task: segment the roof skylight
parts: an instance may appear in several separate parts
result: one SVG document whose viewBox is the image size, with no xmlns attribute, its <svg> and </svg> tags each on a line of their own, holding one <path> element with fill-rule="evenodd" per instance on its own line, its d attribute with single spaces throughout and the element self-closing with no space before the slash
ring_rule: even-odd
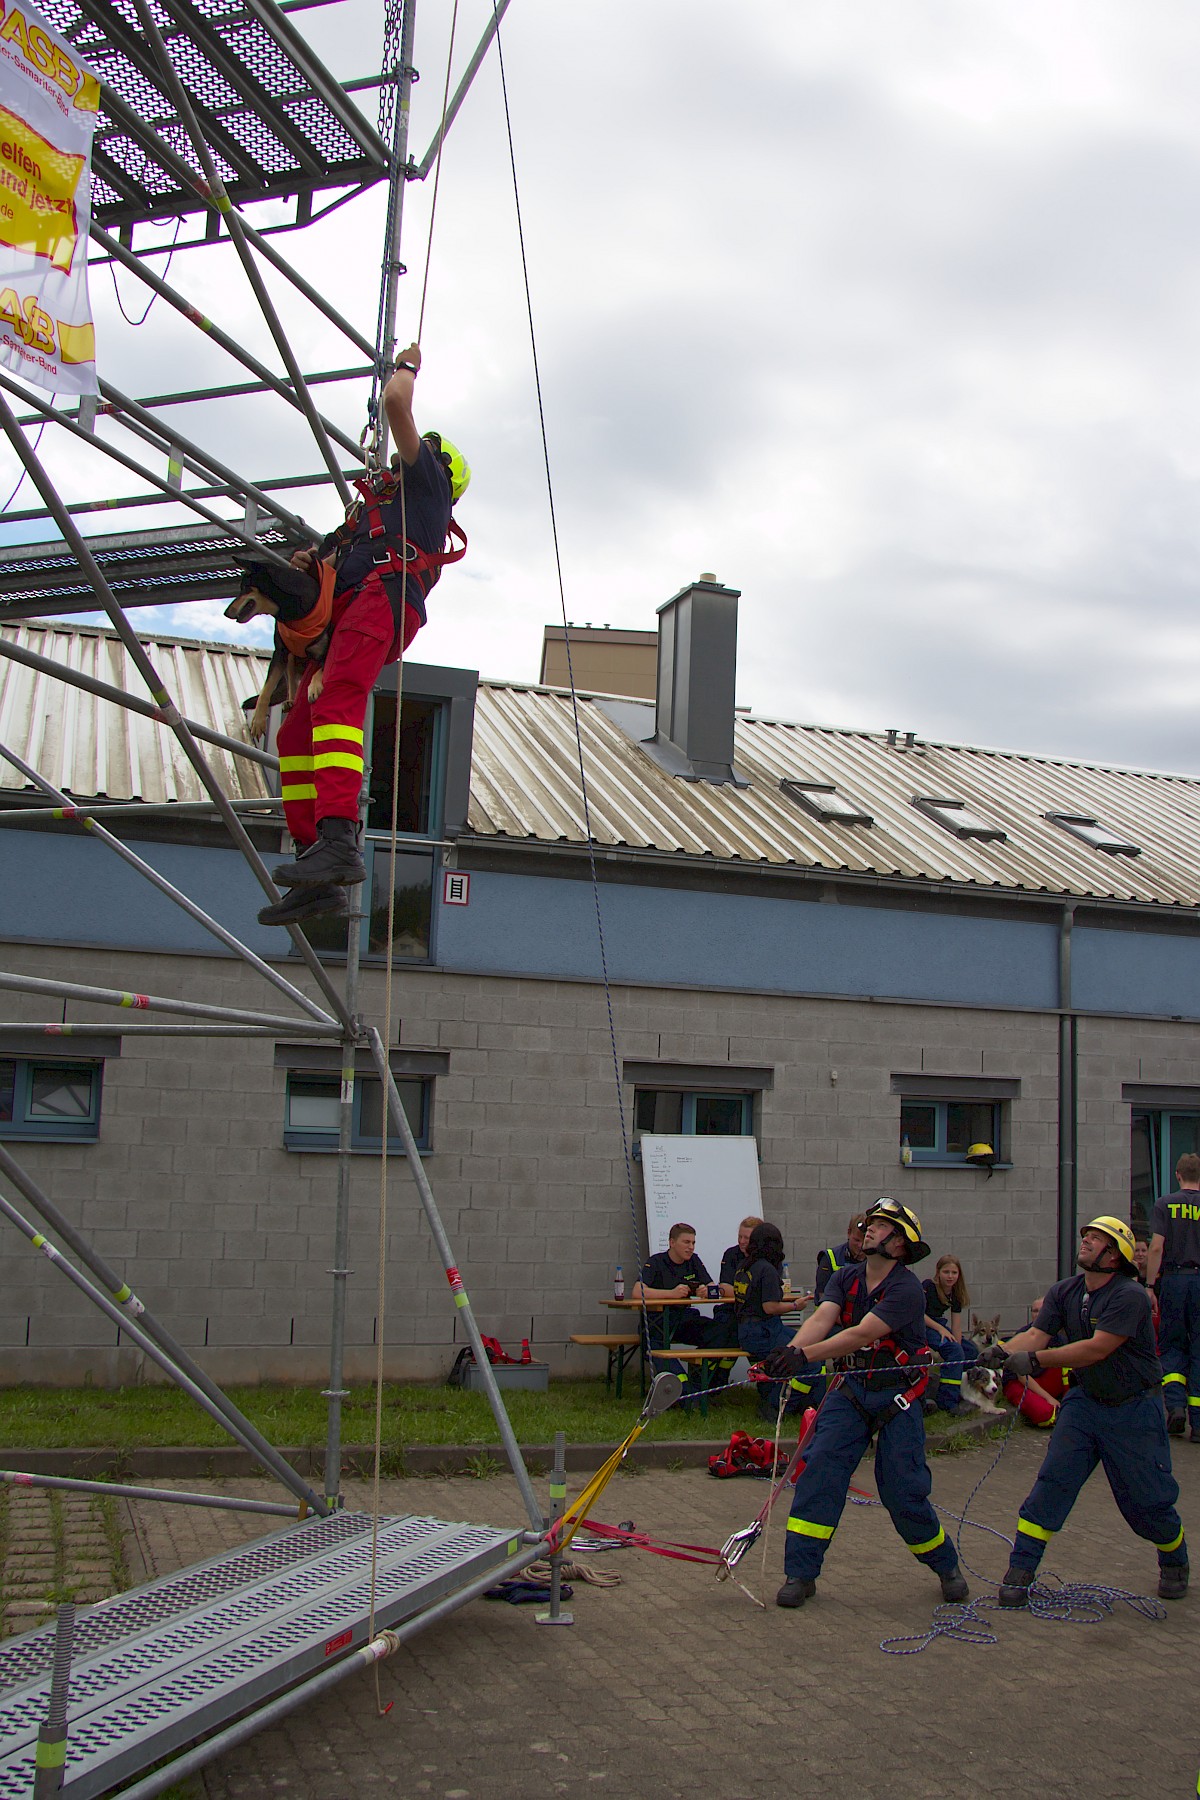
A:
<svg viewBox="0 0 1200 1800">
<path fill-rule="evenodd" d="M 1046 818 L 1077 838 L 1093 847 L 1114 855 L 1138 856 L 1141 847 L 1134 844 L 1100 824 L 1094 816 L 1063 813 L 1046 813 Z"/>
<path fill-rule="evenodd" d="M 824 821 L 869 826 L 875 822 L 873 816 L 847 797 L 839 793 L 834 784 L 792 779 L 785 779 L 780 782 L 781 790 L 813 816 Z"/>
<path fill-rule="evenodd" d="M 934 796 L 913 796 L 912 804 L 959 838 L 1005 842 L 1007 834 L 1003 829 L 989 823 L 961 800 Z"/>
</svg>

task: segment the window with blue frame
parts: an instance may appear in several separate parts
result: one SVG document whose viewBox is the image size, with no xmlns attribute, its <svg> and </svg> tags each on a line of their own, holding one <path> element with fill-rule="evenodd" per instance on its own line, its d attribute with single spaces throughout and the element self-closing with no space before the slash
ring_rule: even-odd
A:
<svg viewBox="0 0 1200 1800">
<path fill-rule="evenodd" d="M 336 1073 L 291 1070 L 287 1076 L 284 1142 L 288 1149 L 324 1152 L 338 1149 L 340 1110 L 340 1076 Z M 354 1151 L 379 1151 L 382 1146 L 384 1095 L 378 1077 L 358 1075 L 355 1079 L 351 1146 Z M 396 1086 L 419 1149 L 429 1149 L 432 1079 L 396 1076 Z M 389 1130 L 388 1147 L 400 1153 L 404 1147 L 398 1135 Z"/>
<path fill-rule="evenodd" d="M 636 1088 L 634 1103 L 634 1139 L 644 1134 L 689 1135 L 753 1135 L 753 1093 L 732 1091 L 707 1093 L 702 1091 Z"/>
<path fill-rule="evenodd" d="M 50 1059 L 0 1058 L 0 1138 L 14 1140 L 74 1141 L 99 1138 L 103 1064 L 99 1062 L 69 1062 Z"/>
<path fill-rule="evenodd" d="M 1000 1159 L 1003 1102 L 978 1099 L 938 1099 L 922 1097 L 902 1099 L 900 1111 L 900 1140 L 902 1155 L 907 1149 L 914 1164 L 939 1165 L 966 1164 L 969 1147 L 980 1143 L 989 1145 Z"/>
</svg>

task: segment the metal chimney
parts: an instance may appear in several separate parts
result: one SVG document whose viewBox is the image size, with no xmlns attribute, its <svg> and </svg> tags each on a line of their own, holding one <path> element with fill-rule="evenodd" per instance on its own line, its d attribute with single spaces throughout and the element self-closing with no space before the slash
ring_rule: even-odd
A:
<svg viewBox="0 0 1200 1800">
<path fill-rule="evenodd" d="M 737 629 L 737 609 L 740 592 L 723 586 L 707 572 L 658 609 L 659 630 L 655 744 L 663 749 L 670 745 L 687 763 L 679 773 L 720 784 L 737 781 L 733 769 Z"/>
</svg>

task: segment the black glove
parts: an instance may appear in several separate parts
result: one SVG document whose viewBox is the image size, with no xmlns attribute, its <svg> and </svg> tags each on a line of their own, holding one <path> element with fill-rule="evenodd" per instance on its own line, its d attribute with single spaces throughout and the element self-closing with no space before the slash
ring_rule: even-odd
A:
<svg viewBox="0 0 1200 1800">
<path fill-rule="evenodd" d="M 1003 1368 L 1010 1354 L 1003 1345 L 996 1344 L 985 1348 L 979 1353 L 976 1362 L 976 1366 L 998 1371 Z"/>
<path fill-rule="evenodd" d="M 1036 1351 L 1021 1351 L 1008 1355 L 1003 1365 L 1004 1376 L 1009 1379 L 1018 1379 L 1034 1377 L 1043 1371 Z"/>
<path fill-rule="evenodd" d="M 793 1377 L 808 1369 L 810 1361 L 808 1351 L 799 1348 L 785 1347 L 771 1353 L 763 1359 L 761 1365 L 765 1373 L 773 1379 L 785 1379 Z"/>
</svg>

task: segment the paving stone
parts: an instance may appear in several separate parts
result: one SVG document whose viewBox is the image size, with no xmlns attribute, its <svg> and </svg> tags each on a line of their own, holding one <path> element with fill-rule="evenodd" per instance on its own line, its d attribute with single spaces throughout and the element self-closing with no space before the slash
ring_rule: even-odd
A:
<svg viewBox="0 0 1200 1800">
<path fill-rule="evenodd" d="M 774 1517 L 764 1555 L 757 1545 L 738 1571 L 763 1608 L 706 1568 L 627 1550 L 596 1557 L 596 1567 L 623 1575 L 613 1591 L 575 1585 L 573 1629 L 540 1630 L 528 1609 L 478 1602 L 417 1637 L 379 1669 L 380 1694 L 393 1710 L 379 1718 L 372 1675 L 352 1675 L 342 1687 L 207 1767 L 198 1790 L 212 1800 L 341 1800 L 387 1788 L 449 1800 L 522 1800 L 535 1791 L 581 1798 L 607 1790 L 625 1800 L 694 1800 L 699 1785 L 727 1800 L 761 1800 L 764 1792 L 820 1792 L 829 1800 L 1005 1800 L 1032 1790 L 1043 1800 L 1111 1800 L 1194 1792 L 1199 1754 L 1187 1677 L 1200 1649 L 1200 1591 L 1153 1623 L 1122 1607 L 1098 1626 L 1061 1628 L 1018 1614 L 988 1614 L 995 1646 L 937 1641 L 913 1658 L 885 1656 L 880 1640 L 926 1634 L 938 1596 L 936 1581 L 907 1554 L 881 1508 L 850 1505 L 831 1547 L 815 1601 L 793 1614 L 772 1605 L 781 1572 L 784 1514 Z M 757 1481 L 714 1481 L 701 1471 L 652 1472 L 613 1483 L 595 1512 L 678 1541 L 716 1545 L 757 1513 L 765 1494 Z M 1100 1473 L 1094 1476 L 1047 1560 L 1064 1577 L 1154 1592 L 1155 1553 L 1126 1529 Z M 262 1518 L 140 1503 L 126 1509 L 132 1578 L 144 1580 L 263 1534 Z M 489 1480 L 383 1482 L 383 1508 L 505 1525 L 524 1521 L 513 1482 Z M 971 1506 L 971 1518 L 1007 1533 L 1037 1470 L 1045 1439 L 1019 1428 Z M 996 1455 L 994 1446 L 934 1461 L 934 1500 L 959 1512 Z M 977 1595 L 1004 1572 L 1008 1547 L 986 1533 L 967 1530 L 962 1545 Z M 1200 1448 L 1175 1447 L 1183 1516 L 1200 1541 Z M 347 1484 L 347 1505 L 369 1509 L 368 1484 Z M 246 1483 L 241 1492 L 274 1497 L 267 1483 Z"/>
</svg>

